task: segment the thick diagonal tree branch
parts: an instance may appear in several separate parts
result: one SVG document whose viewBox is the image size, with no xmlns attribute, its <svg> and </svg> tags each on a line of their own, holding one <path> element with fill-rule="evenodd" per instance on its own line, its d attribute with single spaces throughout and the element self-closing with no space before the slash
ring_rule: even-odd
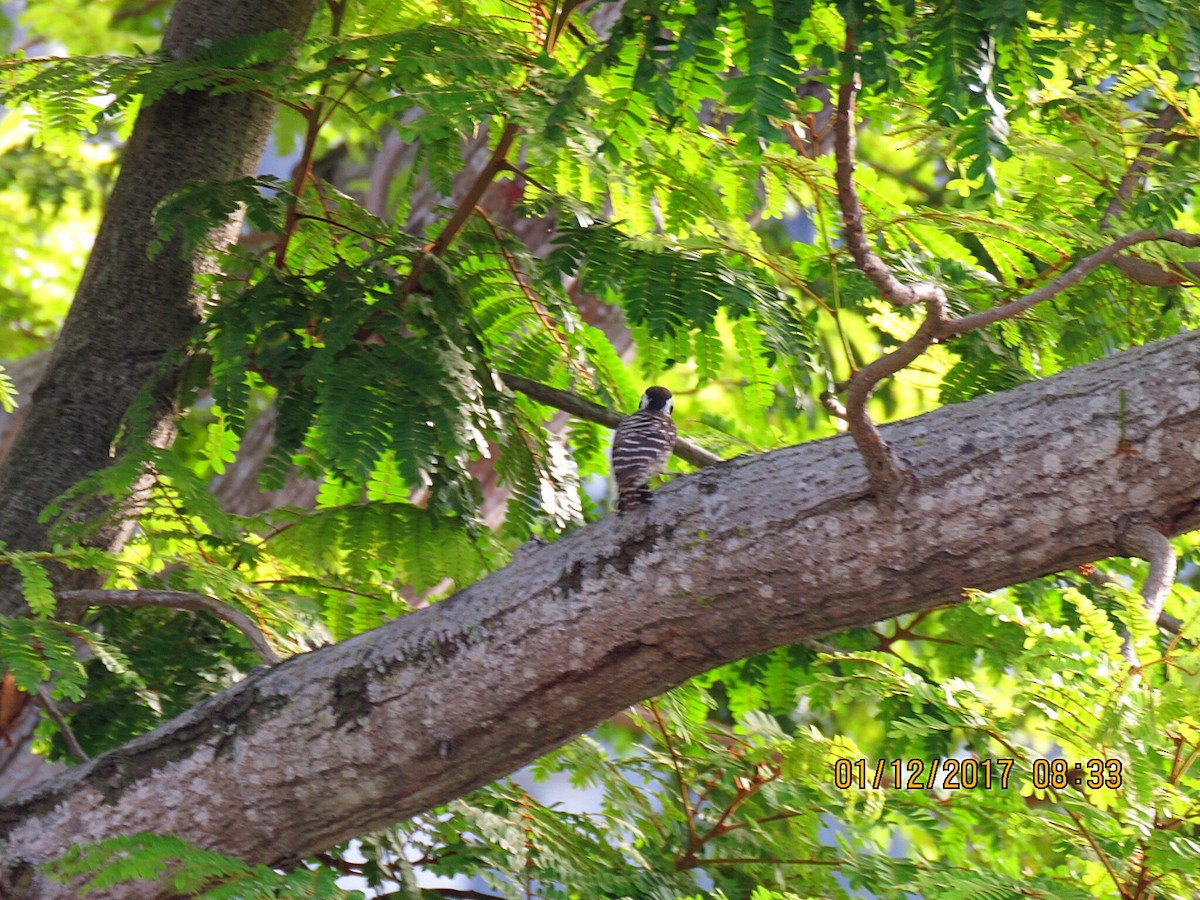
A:
<svg viewBox="0 0 1200 900">
<path fill-rule="evenodd" d="M 261 671 L 142 738 L 77 767 L 0 807 L 0 894 L 13 898 L 73 896 L 41 880 L 35 866 L 74 843 L 140 831 L 177 832 L 202 845 L 255 862 L 284 864 L 448 801 L 517 768 L 617 712 L 717 665 L 771 648 L 956 600 L 966 588 L 990 590 L 1122 553 L 1130 521 L 1151 521 L 1168 537 L 1200 526 L 1200 333 L 1188 333 L 1017 388 L 881 428 L 888 439 L 906 446 L 923 477 L 889 504 L 874 503 L 860 457 L 842 436 L 708 467 L 663 487 L 656 504 L 635 516 L 611 516 L 532 553 L 446 601 L 357 637 Z M 123 897 L 155 896 L 155 887 L 125 890 Z"/>
</svg>

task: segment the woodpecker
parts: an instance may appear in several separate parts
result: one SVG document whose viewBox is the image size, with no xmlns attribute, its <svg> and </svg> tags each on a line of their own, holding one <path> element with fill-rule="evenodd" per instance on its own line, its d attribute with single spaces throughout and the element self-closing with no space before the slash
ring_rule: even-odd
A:
<svg viewBox="0 0 1200 900">
<path fill-rule="evenodd" d="M 678 431 L 672 419 L 673 401 L 671 392 L 660 386 L 651 386 L 644 392 L 638 411 L 621 421 L 616 429 L 612 447 L 612 468 L 618 491 L 618 511 L 624 511 L 652 500 L 648 479 L 664 472 Z"/>
</svg>

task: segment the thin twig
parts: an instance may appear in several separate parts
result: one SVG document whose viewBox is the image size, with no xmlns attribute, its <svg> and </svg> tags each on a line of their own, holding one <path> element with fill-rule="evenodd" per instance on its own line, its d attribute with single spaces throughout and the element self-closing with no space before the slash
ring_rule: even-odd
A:
<svg viewBox="0 0 1200 900">
<path fill-rule="evenodd" d="M 698 859 L 686 860 L 681 863 L 677 863 L 677 868 L 684 870 L 701 866 L 708 867 L 721 866 L 776 865 L 835 866 L 847 866 L 847 860 L 839 858 L 831 860 L 826 860 L 814 858 L 789 858 L 785 857 L 773 858 L 741 857 L 705 857 Z"/>
<path fill-rule="evenodd" d="M 57 597 L 62 601 L 83 603 L 92 606 L 150 607 L 185 610 L 207 613 L 228 623 L 242 632 L 254 649 L 267 664 L 280 663 L 280 658 L 256 624 L 247 616 L 238 610 L 214 598 L 199 593 L 145 589 L 123 590 L 84 589 L 58 592 Z"/>
<path fill-rule="evenodd" d="M 583 420 L 614 428 L 627 416 L 566 391 L 510 373 L 501 373 L 501 377 L 509 388 L 523 394 L 540 403 L 553 407 Z M 717 464 L 723 461 L 720 457 L 678 436 L 672 449 L 675 455 L 697 467 L 704 467 Z"/>
<path fill-rule="evenodd" d="M 519 261 L 505 243 L 500 229 L 481 207 L 477 213 L 492 235 L 496 247 L 500 253 L 515 283 L 545 330 L 558 345 L 563 354 L 563 359 L 582 377 L 591 383 L 592 375 L 574 358 L 569 344 L 549 313 L 539 300 L 529 280 L 527 273 L 522 269 Z"/>
<path fill-rule="evenodd" d="M 1125 205 L 1133 196 L 1141 180 L 1148 172 L 1162 152 L 1170 134 L 1170 129 L 1182 119 L 1179 110 L 1169 104 L 1156 117 L 1138 152 L 1128 168 L 1116 192 L 1101 217 L 1099 227 L 1103 230 L 1107 230 L 1115 217 L 1121 213 Z"/>
<path fill-rule="evenodd" d="M 926 318 L 916 333 L 897 349 L 854 373 L 848 384 L 846 407 L 849 429 L 867 465 L 873 492 L 881 496 L 893 494 L 906 478 L 906 474 L 882 438 L 866 411 L 866 404 L 878 383 L 912 363 L 932 344 L 1024 313 L 1037 304 L 1054 297 L 1102 265 L 1112 262 L 1128 247 L 1150 241 L 1165 241 L 1188 247 L 1200 247 L 1200 234 L 1174 230 L 1155 231 L 1146 229 L 1133 232 L 1115 239 L 1106 247 L 1081 260 L 1047 284 L 1007 304 L 959 318 L 947 318 L 944 293 L 934 285 L 900 286 L 906 288 L 920 287 L 920 295 L 926 306 Z M 870 258 L 894 281 L 886 265 L 871 251 Z M 842 147 L 839 140 L 839 178 L 841 171 Z M 839 109 L 839 130 L 842 125 Z"/>
<path fill-rule="evenodd" d="M 282 232 L 275 249 L 274 260 L 274 267 L 281 270 L 285 268 L 289 246 L 299 220 L 300 208 L 300 198 L 306 182 L 312 177 L 312 162 L 320 127 L 320 117 L 321 109 L 319 101 L 305 112 L 306 125 L 305 136 L 300 158 L 295 168 L 291 192 L 293 199 L 288 203 Z M 324 95 L 325 85 L 322 85 L 320 96 Z"/>
<path fill-rule="evenodd" d="M 729 825 L 728 821 L 738 810 L 744 804 L 765 785 L 778 779 L 782 771 L 777 767 L 773 767 L 770 776 L 766 778 L 753 777 L 747 789 L 739 789 L 737 794 L 721 813 L 717 820 L 689 851 L 687 856 L 694 858 L 699 851 L 712 840 L 726 833 L 734 827 Z"/>
<path fill-rule="evenodd" d="M 823 641 L 816 639 L 809 638 L 798 641 L 801 645 L 815 652 L 824 654 L 828 656 L 835 657 L 846 655 L 845 650 Z"/>
<path fill-rule="evenodd" d="M 1089 844 L 1114 884 L 1117 888 L 1121 898 L 1126 899 L 1128 895 L 1119 876 L 1104 850 L 1087 828 L 1079 815 L 1067 805 L 1062 808 L 1074 823 L 1078 832 Z"/>
<path fill-rule="evenodd" d="M 329 118 L 323 116 L 323 107 L 329 96 L 331 81 L 325 80 L 320 83 L 315 101 L 302 112 L 305 122 L 305 135 L 300 158 L 294 170 L 291 192 L 293 200 L 287 206 L 284 226 L 275 250 L 274 267 L 280 270 L 285 269 L 289 245 L 296 232 L 300 214 L 300 199 L 306 183 L 313 180 L 313 159 L 320 131 Z M 345 3 L 328 3 L 331 19 L 331 33 L 334 37 L 340 34 L 345 11 Z M 352 83 L 358 82 L 359 74 Z"/>
<path fill-rule="evenodd" d="M 507 158 L 521 129 L 514 121 L 507 121 L 498 139 L 497 144 L 488 161 L 473 180 L 454 212 L 435 240 L 426 245 L 424 254 L 415 260 L 411 271 L 402 288 L 402 294 L 408 294 L 415 290 L 426 265 L 428 256 L 442 257 L 476 210 L 485 193 L 501 172 L 514 169 Z M 559 38 L 569 23 L 570 16 L 580 4 L 580 0 L 567 0 L 556 11 L 550 21 L 544 44 L 546 53 L 552 54 Z"/>
<path fill-rule="evenodd" d="M 332 218 L 310 214 L 297 214 L 297 220 L 308 220 L 324 222 L 334 227 L 359 236 L 367 240 L 380 244 L 385 244 L 389 243 L 385 238 L 367 233 L 354 228 L 344 223 Z"/>
<path fill-rule="evenodd" d="M 843 420 L 848 419 L 848 414 L 846 408 L 838 399 L 834 387 L 821 392 L 819 398 L 820 402 L 830 415 Z"/>
<path fill-rule="evenodd" d="M 649 699 L 645 705 L 650 711 L 661 733 L 677 779 L 682 810 L 684 814 L 690 844 L 694 846 L 698 836 L 695 820 L 694 811 L 689 800 L 687 783 L 684 776 L 681 761 L 677 754 L 669 731 L 666 727 L 654 699 Z"/>
<path fill-rule="evenodd" d="M 1167 106 L 1156 116 L 1134 159 L 1130 164 L 1119 186 L 1100 219 L 1099 226 L 1102 231 L 1109 230 L 1113 219 L 1121 213 L 1172 137 L 1171 128 L 1183 118 L 1176 106 Z M 1124 275 L 1137 283 L 1150 286 L 1166 286 L 1184 283 L 1188 278 L 1200 280 L 1200 262 L 1173 263 L 1171 269 L 1131 255 L 1123 255 L 1113 260 L 1113 265 Z"/>
<path fill-rule="evenodd" d="M 1200 234 L 1174 229 L 1160 230 L 1142 229 L 1118 237 L 1105 247 L 1086 257 L 1047 284 L 1011 302 L 963 317 L 948 320 L 939 337 L 960 335 L 984 326 L 1020 315 L 1035 305 L 1056 296 L 1065 289 L 1078 283 L 1086 276 L 1101 266 L 1114 261 L 1126 249 L 1137 244 L 1153 241 L 1163 241 L 1191 248 L 1200 247 Z"/>
<path fill-rule="evenodd" d="M 70 753 L 80 762 L 88 762 L 89 758 L 79 743 L 61 711 L 51 696 L 49 690 L 45 684 L 40 684 L 37 689 L 37 702 L 58 728 L 64 739 Z"/>
</svg>

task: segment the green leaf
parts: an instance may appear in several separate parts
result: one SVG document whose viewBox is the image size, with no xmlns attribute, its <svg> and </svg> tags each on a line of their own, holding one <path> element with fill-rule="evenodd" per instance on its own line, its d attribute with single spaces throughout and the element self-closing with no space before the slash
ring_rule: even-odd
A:
<svg viewBox="0 0 1200 900">
<path fill-rule="evenodd" d="M 51 580 L 42 565 L 37 561 L 29 557 L 11 556 L 10 563 L 22 576 L 22 593 L 32 612 L 37 616 L 51 617 L 56 613 L 57 602 Z"/>
</svg>

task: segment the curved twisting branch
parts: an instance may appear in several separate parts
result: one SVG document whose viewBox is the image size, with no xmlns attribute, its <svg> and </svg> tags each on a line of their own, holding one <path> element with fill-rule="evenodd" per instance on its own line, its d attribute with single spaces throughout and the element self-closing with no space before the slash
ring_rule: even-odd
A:
<svg viewBox="0 0 1200 900">
<path fill-rule="evenodd" d="M 910 476 L 905 466 L 895 457 L 867 412 L 867 403 L 879 382 L 911 364 L 940 336 L 946 324 L 946 298 L 939 288 L 926 301 L 926 318 L 916 333 L 896 349 L 854 373 L 847 384 L 846 417 L 849 432 L 855 441 L 867 467 L 873 493 L 878 497 L 893 496 Z"/>
<path fill-rule="evenodd" d="M 1148 561 L 1150 565 L 1141 592 L 1147 612 L 1159 626 L 1178 636 L 1182 628 L 1182 623 L 1161 612 L 1176 576 L 1176 555 L 1168 539 L 1156 529 L 1144 523 L 1135 523 L 1123 529 L 1119 535 L 1118 546 L 1121 553 Z M 1132 640 L 1132 635 L 1126 630 L 1122 651 L 1127 663 L 1136 670 L 1139 662 Z M 1113 580 L 1089 566 L 1085 576 L 1094 584 L 1100 587 L 1115 584 Z"/>
<path fill-rule="evenodd" d="M 1154 621 L 1158 620 L 1176 577 L 1177 561 L 1175 552 L 1169 540 L 1161 532 L 1147 524 L 1137 523 L 1124 530 L 1120 543 L 1123 552 L 1149 562 L 1149 569 L 1141 591 L 1148 611 Z"/>
<path fill-rule="evenodd" d="M 886 264 L 874 251 L 866 238 L 863 226 L 863 210 L 854 181 L 854 174 L 856 154 L 855 115 L 858 80 L 856 75 L 840 86 L 835 117 L 835 150 L 837 194 L 843 222 L 843 237 L 856 265 L 888 301 L 897 306 L 908 306 L 940 300 L 944 305 L 945 297 L 940 287 L 932 283 L 924 282 L 906 284 L 899 281 Z M 846 52 L 848 57 L 854 53 L 853 36 L 848 34 Z"/>
<path fill-rule="evenodd" d="M 96 606 L 154 607 L 202 612 L 209 614 L 226 622 L 241 631 L 265 663 L 272 664 L 279 662 L 280 658 L 256 624 L 247 616 L 238 610 L 216 599 L 198 593 L 146 589 L 124 590 L 81 589 L 57 592 L 59 601 Z"/>
<path fill-rule="evenodd" d="M 844 412 L 831 396 L 822 400 L 832 413 L 844 418 L 867 466 L 873 494 L 879 497 L 894 496 L 909 476 L 881 436 L 867 413 L 867 403 L 879 382 L 914 362 L 931 344 L 1019 315 L 1077 283 L 1100 266 L 1110 263 L 1137 263 L 1135 258 L 1122 255 L 1130 246 L 1151 241 L 1165 241 L 1188 247 L 1200 247 L 1200 235 L 1178 230 L 1140 230 L 1115 238 L 1110 244 L 1084 258 L 1050 282 L 1009 303 L 958 318 L 948 317 L 945 291 L 931 282 L 902 283 L 872 247 L 864 231 L 864 211 L 853 179 L 856 160 L 855 111 L 858 86 L 857 73 L 850 73 L 839 89 L 834 125 L 835 176 L 845 244 L 856 266 L 891 304 L 902 307 L 924 303 L 927 316 L 917 332 L 897 349 L 853 373 L 845 386 L 847 394 Z M 1143 148 L 1101 222 L 1116 214 L 1159 151 Z M 1165 113 L 1157 119 L 1150 143 L 1161 144 L 1171 120 Z M 853 32 L 848 30 L 844 58 L 853 60 L 856 49 Z"/>
<path fill-rule="evenodd" d="M 946 296 L 939 286 L 927 282 L 908 284 L 901 283 L 869 244 L 863 226 L 863 210 L 853 178 L 856 146 L 854 116 L 857 82 L 856 76 L 840 86 L 835 117 L 835 151 L 837 194 L 842 215 L 844 239 L 857 266 L 890 302 L 903 307 L 924 302 L 927 316 L 916 333 L 897 349 L 852 374 L 848 384 L 845 416 L 849 430 L 867 466 L 872 492 L 879 497 L 893 496 L 908 478 L 907 472 L 884 441 L 867 411 L 867 402 L 880 381 L 907 366 L 923 353 L 941 334 L 946 322 Z M 847 36 L 847 56 L 853 53 L 853 37 Z"/>
</svg>

